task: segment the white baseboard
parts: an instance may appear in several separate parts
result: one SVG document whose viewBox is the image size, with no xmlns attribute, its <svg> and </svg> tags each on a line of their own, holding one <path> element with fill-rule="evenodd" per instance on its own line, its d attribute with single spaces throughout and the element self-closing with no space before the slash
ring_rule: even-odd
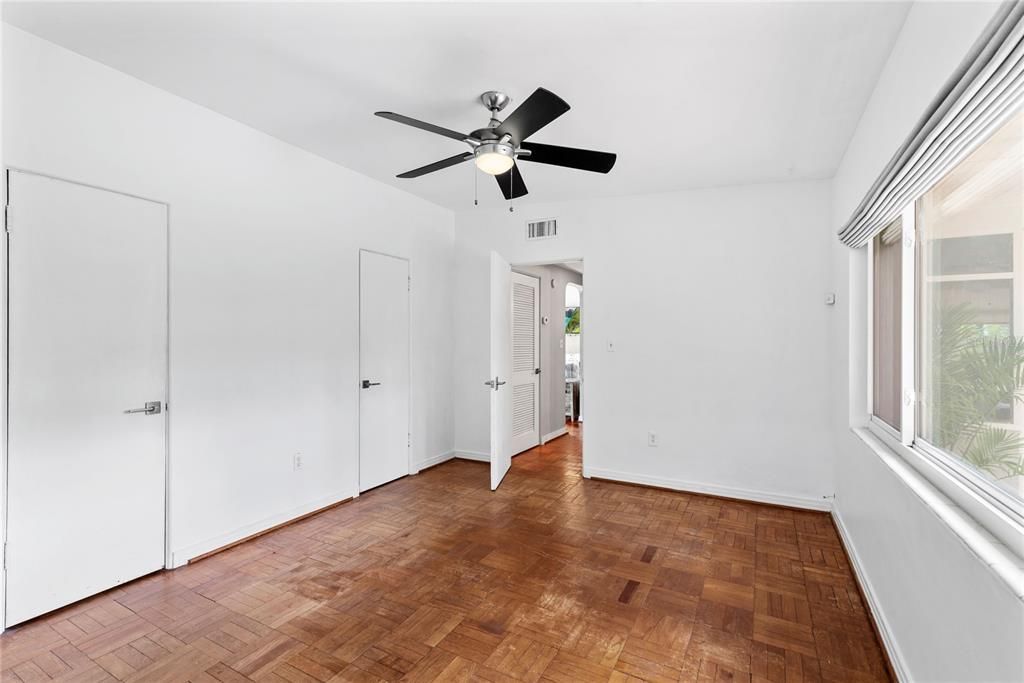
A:
<svg viewBox="0 0 1024 683">
<path fill-rule="evenodd" d="M 349 492 L 342 494 L 337 494 L 316 500 L 209 539 L 178 549 L 171 549 L 171 568 L 175 568 L 185 565 L 189 560 L 234 543 L 246 538 L 321 509 L 357 496 L 356 492 Z"/>
<path fill-rule="evenodd" d="M 448 451 L 423 460 L 417 464 L 417 471 L 421 471 L 425 469 L 445 462 L 455 457 L 455 451 Z"/>
<path fill-rule="evenodd" d="M 490 462 L 490 457 L 489 453 L 463 450 L 457 450 L 454 454 L 454 458 L 485 462 Z"/>
<path fill-rule="evenodd" d="M 541 443 L 543 444 L 568 433 L 567 429 L 564 425 L 559 429 L 557 429 L 543 436 Z"/>
<path fill-rule="evenodd" d="M 812 510 L 829 511 L 832 507 L 829 499 L 818 499 L 754 490 L 672 479 L 587 467 L 584 476 L 636 484 L 640 484 L 693 493 L 698 493 L 750 501 Z"/>
<path fill-rule="evenodd" d="M 837 509 L 832 509 L 832 516 L 846 551 L 871 613 L 897 678 L 900 683 L 911 680 L 907 667 L 892 631 L 881 609 L 869 579 L 864 569 L 856 549 Z"/>
</svg>

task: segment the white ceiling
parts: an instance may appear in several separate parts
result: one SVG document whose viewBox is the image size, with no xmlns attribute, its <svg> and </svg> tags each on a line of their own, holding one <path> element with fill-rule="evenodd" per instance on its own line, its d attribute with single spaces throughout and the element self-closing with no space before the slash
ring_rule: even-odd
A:
<svg viewBox="0 0 1024 683">
<path fill-rule="evenodd" d="M 495 183 L 468 163 L 418 179 L 398 180 L 393 175 L 468 149 L 460 143 L 372 116 L 374 110 L 390 110 L 465 132 L 484 126 L 488 114 L 475 98 L 484 90 L 503 89 L 514 98 L 506 114 L 540 85 L 565 98 L 573 109 L 532 137 L 532 141 L 617 152 L 618 164 L 608 176 L 522 162 L 521 167 L 530 195 L 517 202 L 580 199 L 708 186 L 829 177 L 834 173 L 907 12 L 906 3 L 545 4 L 249 3 L 3 3 L 3 20 L 333 161 L 455 210 L 473 206 L 474 175 L 478 175 L 481 206 L 503 202 Z"/>
</svg>

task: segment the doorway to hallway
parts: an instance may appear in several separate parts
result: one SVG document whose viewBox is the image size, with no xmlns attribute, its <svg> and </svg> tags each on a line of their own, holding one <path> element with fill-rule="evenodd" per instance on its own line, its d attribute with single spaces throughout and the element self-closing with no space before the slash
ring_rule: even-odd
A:
<svg viewBox="0 0 1024 683">
<path fill-rule="evenodd" d="M 531 264 L 508 265 L 499 259 L 493 265 L 508 274 L 492 273 L 492 288 L 500 284 L 499 291 L 492 291 L 491 352 L 494 379 L 490 380 L 492 389 L 492 489 L 496 487 L 516 456 L 540 447 L 544 452 L 556 453 L 559 449 L 543 448 L 576 429 L 577 439 L 581 438 L 583 394 L 582 307 L 583 262 L 579 260 Z M 504 385 L 501 368 L 506 368 L 508 386 Z"/>
</svg>

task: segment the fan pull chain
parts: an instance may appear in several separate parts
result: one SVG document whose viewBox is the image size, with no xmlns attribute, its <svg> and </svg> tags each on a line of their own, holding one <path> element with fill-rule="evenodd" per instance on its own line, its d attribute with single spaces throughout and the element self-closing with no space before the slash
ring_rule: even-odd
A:
<svg viewBox="0 0 1024 683">
<path fill-rule="evenodd" d="M 510 186 L 509 209 L 510 213 L 514 212 L 514 208 L 512 203 L 514 196 L 514 174 L 515 166 L 513 163 L 513 167 L 510 171 Z"/>
<path fill-rule="evenodd" d="M 475 166 L 472 171 L 474 180 L 474 206 L 478 206 L 478 174 Z"/>
</svg>

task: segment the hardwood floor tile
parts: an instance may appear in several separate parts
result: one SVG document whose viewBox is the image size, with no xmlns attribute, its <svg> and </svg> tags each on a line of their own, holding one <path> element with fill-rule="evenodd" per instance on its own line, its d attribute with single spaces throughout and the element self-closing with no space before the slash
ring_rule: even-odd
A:
<svg viewBox="0 0 1024 683">
<path fill-rule="evenodd" d="M 708 660 L 721 664 L 732 670 L 746 673 L 750 671 L 753 643 L 748 637 L 728 632 L 701 624 L 697 624 L 694 628 L 686 655 L 692 659 L 701 661 Z"/>
<path fill-rule="evenodd" d="M 885 681 L 888 669 L 829 515 L 581 478 L 579 428 L 572 426 L 569 434 L 516 457 L 499 491 L 489 491 L 485 464 L 455 460 L 373 490 L 356 499 L 174 571 L 153 574 L 12 629 L 0 636 L 0 681 L 192 681 L 196 683 L 394 681 L 430 682 L 741 681 L 769 683 Z"/>
<path fill-rule="evenodd" d="M 584 657 L 579 656 L 561 649 L 543 672 L 543 680 L 559 683 L 583 683 L 588 682 L 603 683 L 608 680 L 612 672 L 611 668 L 595 663 Z"/>
<path fill-rule="evenodd" d="M 790 649 L 811 656 L 817 655 L 813 630 L 810 626 L 756 612 L 754 618 L 754 639 L 760 642 Z"/>
<path fill-rule="evenodd" d="M 704 580 L 701 596 L 703 601 L 722 604 L 746 610 L 753 610 L 755 592 L 752 585 L 745 585 L 709 577 Z"/>
<path fill-rule="evenodd" d="M 506 636 L 486 661 L 484 665 L 526 683 L 534 683 L 539 680 L 545 670 L 557 653 L 557 649 L 548 645 L 541 644 L 522 635 L 513 633 Z"/>
<path fill-rule="evenodd" d="M 684 595 L 695 597 L 699 597 L 703 589 L 704 579 L 702 575 L 662 566 L 658 573 L 654 583 L 654 588 L 660 588 Z"/>
</svg>

